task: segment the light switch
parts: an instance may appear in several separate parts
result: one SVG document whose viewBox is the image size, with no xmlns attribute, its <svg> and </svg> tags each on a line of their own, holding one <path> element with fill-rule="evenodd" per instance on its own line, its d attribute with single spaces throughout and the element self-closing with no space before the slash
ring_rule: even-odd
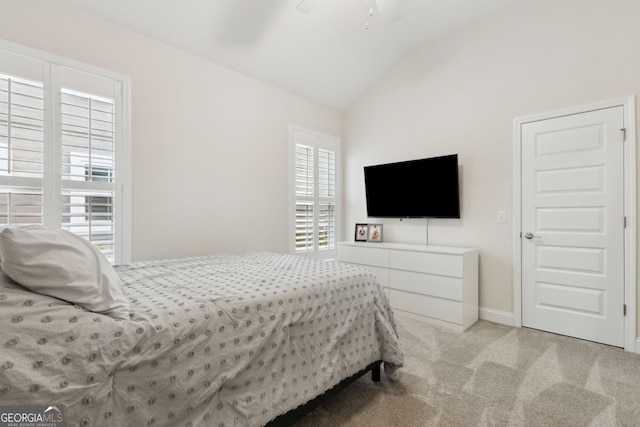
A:
<svg viewBox="0 0 640 427">
<path fill-rule="evenodd" d="M 497 223 L 500 224 L 506 224 L 507 222 L 507 215 L 506 211 L 498 211 L 497 214 Z"/>
</svg>

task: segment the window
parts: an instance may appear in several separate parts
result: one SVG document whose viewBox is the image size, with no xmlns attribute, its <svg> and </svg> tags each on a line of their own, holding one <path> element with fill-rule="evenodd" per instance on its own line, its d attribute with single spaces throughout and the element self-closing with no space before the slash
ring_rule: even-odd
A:
<svg viewBox="0 0 640 427">
<path fill-rule="evenodd" d="M 128 78 L 81 65 L 59 58 L 3 42 L 0 45 L 0 225 L 16 225 L 39 224 L 63 228 L 84 237 L 95 245 L 113 262 L 128 261 L 130 242 L 127 226 L 130 208 L 126 202 L 127 174 L 124 165 L 128 150 L 129 123 L 125 113 L 128 109 Z"/>
<path fill-rule="evenodd" d="M 299 128 L 292 128 L 291 134 L 292 158 L 292 230 L 292 253 L 325 259 L 335 258 L 337 231 L 337 189 L 338 151 L 339 143 L 337 138 L 320 134 Z"/>
<path fill-rule="evenodd" d="M 4 185 L 0 186 L 0 225 L 9 224 L 19 224 L 23 225 L 43 223 L 43 197 L 41 179 L 43 174 L 44 130 L 44 91 L 42 82 L 12 77 L 0 73 L 0 182 Z"/>
</svg>

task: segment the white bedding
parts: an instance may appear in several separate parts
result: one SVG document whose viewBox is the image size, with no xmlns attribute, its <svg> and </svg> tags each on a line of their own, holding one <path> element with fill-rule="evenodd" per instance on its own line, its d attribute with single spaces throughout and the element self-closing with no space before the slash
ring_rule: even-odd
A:
<svg viewBox="0 0 640 427">
<path fill-rule="evenodd" d="M 257 252 L 138 263 L 116 267 L 131 305 L 131 320 L 116 320 L 6 282 L 0 285 L 0 346 L 0 405 L 63 405 L 67 426 L 259 426 L 317 396 L 378 359 L 394 370 L 404 362 L 390 308 L 380 286 L 369 272 L 352 265 L 263 252 Z"/>
</svg>

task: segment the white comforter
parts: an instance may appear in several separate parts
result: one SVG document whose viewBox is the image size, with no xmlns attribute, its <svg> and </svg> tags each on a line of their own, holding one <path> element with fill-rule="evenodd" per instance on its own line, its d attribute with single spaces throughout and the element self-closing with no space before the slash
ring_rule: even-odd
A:
<svg viewBox="0 0 640 427">
<path fill-rule="evenodd" d="M 0 405 L 63 405 L 66 426 L 240 426 L 261 425 L 316 396 L 377 360 L 384 360 L 392 369 L 402 365 L 403 360 L 389 304 L 374 277 L 366 271 L 344 263 L 315 261 L 299 257 L 260 252 L 139 263 L 117 267 L 132 308 L 132 319 L 118 321 L 8 283 L 0 284 Z"/>
</svg>

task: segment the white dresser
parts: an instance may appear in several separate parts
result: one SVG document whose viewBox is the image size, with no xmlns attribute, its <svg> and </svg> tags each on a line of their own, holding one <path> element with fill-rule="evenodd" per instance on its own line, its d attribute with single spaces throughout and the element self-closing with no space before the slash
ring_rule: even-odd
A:
<svg viewBox="0 0 640 427">
<path fill-rule="evenodd" d="M 338 246 L 338 260 L 362 266 L 374 273 L 385 289 L 391 306 L 394 310 L 424 321 L 462 331 L 466 329 L 478 320 L 478 253 L 476 249 L 411 244 L 389 243 L 341 242 Z"/>
</svg>

